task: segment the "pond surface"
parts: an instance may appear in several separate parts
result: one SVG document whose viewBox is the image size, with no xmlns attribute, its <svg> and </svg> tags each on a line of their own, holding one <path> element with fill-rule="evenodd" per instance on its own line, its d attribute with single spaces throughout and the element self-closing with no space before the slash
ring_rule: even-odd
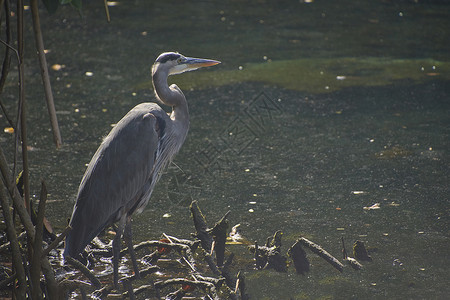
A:
<svg viewBox="0 0 450 300">
<path fill-rule="evenodd" d="M 191 125 L 186 143 L 157 186 L 150 204 L 142 214 L 134 217 L 135 242 L 157 238 L 164 232 L 186 238 L 193 230 L 187 206 L 196 199 L 211 225 L 230 209 L 230 224 L 241 224 L 242 234 L 251 241 L 262 243 L 277 230 L 283 231 L 283 253 L 302 235 L 321 245 L 336 257 L 341 258 L 341 237 L 345 238 L 348 252 L 355 240 L 362 240 L 372 251 L 373 262 L 364 264 L 364 269 L 356 273 L 348 267 L 342 275 L 310 253 L 311 270 L 306 276 L 296 275 L 292 265 L 287 273 L 252 270 L 251 262 L 243 266 L 251 299 L 443 299 L 449 295 L 448 266 L 450 262 L 450 83 L 450 6 L 444 1 L 193 1 L 119 1 L 109 8 L 113 20 L 107 24 L 101 1 L 84 4 L 82 19 L 71 7 L 61 7 L 54 16 L 42 9 L 41 16 L 47 54 L 64 145 L 59 151 L 53 147 L 36 57 L 32 56 L 34 43 L 28 18 L 26 74 L 32 191 L 38 195 L 41 177 L 46 180 L 50 192 L 47 216 L 57 231 L 61 231 L 70 216 L 77 189 L 86 166 L 102 139 L 126 112 L 139 102 L 154 101 L 150 78 L 150 68 L 155 58 L 163 51 L 178 51 L 186 55 L 221 60 L 222 65 L 170 78 L 183 89 L 190 105 Z M 17 95 L 14 70 L 1 100 L 13 112 Z M 11 153 L 12 136 L 2 132 L 0 139 L 5 152 Z M 234 253 L 246 253 L 245 246 L 230 246 Z"/>
</svg>

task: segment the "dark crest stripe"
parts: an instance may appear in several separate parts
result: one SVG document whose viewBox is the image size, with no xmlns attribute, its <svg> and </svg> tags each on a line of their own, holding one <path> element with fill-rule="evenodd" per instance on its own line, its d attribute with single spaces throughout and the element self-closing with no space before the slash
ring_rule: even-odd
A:
<svg viewBox="0 0 450 300">
<path fill-rule="evenodd" d="M 159 57 L 155 62 L 164 63 L 170 60 L 175 60 L 177 59 L 182 55 L 174 53 L 170 53 Z"/>
</svg>

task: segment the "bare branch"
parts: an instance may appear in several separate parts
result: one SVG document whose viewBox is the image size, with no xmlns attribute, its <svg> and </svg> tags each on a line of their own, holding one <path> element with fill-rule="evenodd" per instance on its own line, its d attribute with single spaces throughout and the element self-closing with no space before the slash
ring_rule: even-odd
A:
<svg viewBox="0 0 450 300">
<path fill-rule="evenodd" d="M 12 216 L 10 210 L 10 206 L 5 195 L 3 183 L 0 180 L 0 200 L 2 208 L 4 218 L 6 225 L 7 235 L 11 245 L 11 250 L 13 265 L 16 271 L 18 282 L 17 295 L 19 299 L 25 299 L 27 286 L 26 277 L 24 267 L 22 263 L 21 252 L 13 222 Z"/>
<path fill-rule="evenodd" d="M 31 7 L 34 33 L 35 37 L 36 47 L 39 59 L 42 79 L 47 102 L 47 106 L 53 132 L 53 137 L 57 148 L 60 148 L 62 144 L 62 141 L 57 118 L 51 85 L 48 71 L 48 67 L 45 55 L 44 48 L 43 38 L 41 30 L 39 13 L 38 4 L 38 0 L 31 0 Z"/>
<path fill-rule="evenodd" d="M 320 246 L 309 240 L 303 237 L 296 242 L 299 242 L 310 250 L 324 259 L 339 271 L 343 273 L 343 264 L 325 250 Z"/>
<path fill-rule="evenodd" d="M 101 287 L 101 283 L 95 275 L 85 266 L 80 262 L 76 260 L 69 256 L 68 255 L 65 259 L 71 266 L 77 269 L 87 277 L 96 288 L 100 288 Z"/>
<path fill-rule="evenodd" d="M 42 255 L 41 257 L 43 258 L 47 256 L 51 250 L 55 249 L 58 245 L 65 237 L 67 234 L 72 228 L 69 226 L 67 226 L 61 234 L 57 236 L 55 240 L 46 248 L 43 250 Z"/>
<path fill-rule="evenodd" d="M 42 292 L 40 286 L 41 259 L 42 248 L 43 232 L 43 223 L 45 212 L 45 206 L 47 198 L 47 190 L 44 181 L 42 181 L 41 186 L 41 190 L 40 199 L 38 207 L 38 213 L 37 215 L 35 236 L 33 248 L 33 256 L 31 262 L 31 272 L 32 291 L 32 295 L 33 299 L 42 299 Z"/>
</svg>

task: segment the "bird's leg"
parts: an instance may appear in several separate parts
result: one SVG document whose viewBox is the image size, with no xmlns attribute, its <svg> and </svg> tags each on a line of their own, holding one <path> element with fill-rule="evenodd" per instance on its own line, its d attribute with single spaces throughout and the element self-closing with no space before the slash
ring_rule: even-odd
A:
<svg viewBox="0 0 450 300">
<path fill-rule="evenodd" d="M 128 248 L 128 251 L 130 255 L 132 262 L 136 278 L 138 279 L 140 278 L 140 274 L 133 245 L 132 240 L 131 220 L 131 216 L 127 216 L 126 221 L 124 232 L 124 238 Z"/>
<path fill-rule="evenodd" d="M 126 214 L 123 214 L 118 223 L 118 228 L 116 232 L 116 236 L 114 237 L 112 245 L 113 251 L 113 263 L 114 281 L 114 285 L 117 290 L 118 288 L 118 270 L 120 258 L 121 242 L 121 238 L 124 231 L 126 220 Z"/>
</svg>

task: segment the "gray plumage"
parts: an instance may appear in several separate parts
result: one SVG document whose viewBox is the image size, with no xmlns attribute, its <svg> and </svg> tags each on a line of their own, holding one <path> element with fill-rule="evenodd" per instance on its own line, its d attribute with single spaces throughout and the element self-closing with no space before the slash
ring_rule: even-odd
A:
<svg viewBox="0 0 450 300">
<path fill-rule="evenodd" d="M 161 54 L 156 60 L 152 70 L 152 80 L 157 98 L 164 104 L 173 107 L 170 116 L 155 103 L 143 103 L 136 106 L 125 115 L 115 126 L 101 144 L 91 160 L 81 182 L 70 222 L 72 229 L 66 237 L 64 256 L 76 257 L 105 227 L 119 221 L 119 229 L 116 237 L 120 238 L 125 228 L 126 234 L 132 214 L 141 212 L 149 202 L 154 187 L 166 166 L 180 149 L 185 140 L 189 126 L 189 116 L 187 102 L 181 90 L 175 85 L 168 86 L 167 81 L 168 76 L 203 67 L 215 65 L 218 61 L 190 58 L 177 53 L 170 52 Z M 113 250 L 117 265 L 117 256 L 120 243 L 116 243 L 116 250 L 113 243 Z M 115 282 L 117 278 L 115 269 Z"/>
<path fill-rule="evenodd" d="M 103 141 L 91 160 L 80 184 L 76 202 L 70 223 L 72 229 L 66 240 L 66 250 L 65 254 L 73 257 L 80 253 L 90 241 L 94 238 L 107 226 L 120 220 L 123 213 L 141 212 L 149 201 L 153 188 L 160 176 L 161 172 L 181 146 L 184 141 L 188 128 L 181 132 L 178 139 L 164 134 L 173 130 L 169 117 L 156 103 L 142 103 L 133 108 L 111 131 Z"/>
</svg>

